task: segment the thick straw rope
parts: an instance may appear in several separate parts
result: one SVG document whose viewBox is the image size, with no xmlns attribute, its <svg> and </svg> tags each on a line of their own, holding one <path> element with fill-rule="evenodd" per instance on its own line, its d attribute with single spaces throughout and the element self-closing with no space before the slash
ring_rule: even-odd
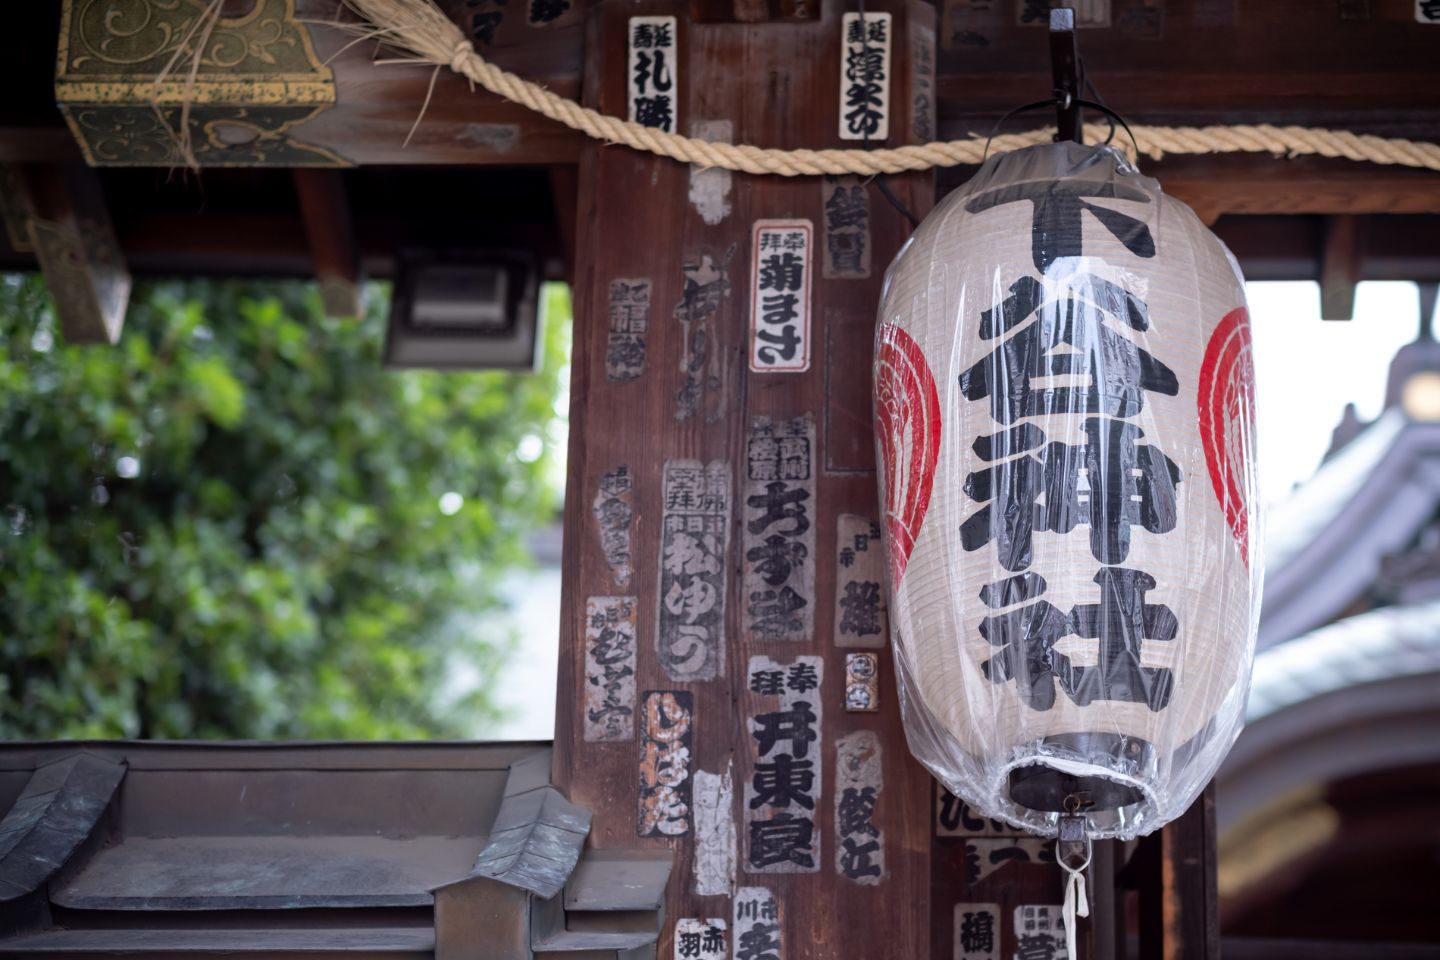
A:
<svg viewBox="0 0 1440 960">
<path fill-rule="evenodd" d="M 448 68 L 487 90 L 596 139 L 698 165 L 754 174 L 793 176 L 831 174 L 874 175 L 980 163 L 987 147 L 981 138 L 879 149 L 778 150 L 741 144 L 713 143 L 670 133 L 598 113 L 499 68 L 484 59 L 455 23 L 431 0 L 345 0 L 367 22 L 360 32 L 415 56 L 413 61 Z M 1195 127 L 1141 126 L 1132 127 L 1141 152 L 1157 161 L 1165 155 L 1246 152 L 1293 156 L 1309 154 L 1440 171 L 1440 144 L 1293 126 L 1250 125 Z M 990 144 L 990 152 L 1001 152 L 1052 140 L 1053 130 L 1037 130 L 1026 133 L 996 136 Z M 1085 137 L 1093 142 L 1109 134 L 1109 125 L 1086 124 Z"/>
</svg>

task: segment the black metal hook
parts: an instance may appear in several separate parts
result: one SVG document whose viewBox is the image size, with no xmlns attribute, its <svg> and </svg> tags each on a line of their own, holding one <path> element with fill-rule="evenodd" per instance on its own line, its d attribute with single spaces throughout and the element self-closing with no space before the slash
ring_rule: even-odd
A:
<svg viewBox="0 0 1440 960">
<path fill-rule="evenodd" d="M 1137 157 L 1139 153 L 1138 143 L 1124 118 L 1119 114 L 1102 103 L 1072 96 L 1072 105 L 1076 112 L 1082 107 L 1100 111 L 1110 123 L 1110 132 L 1103 145 L 1108 146 L 1114 138 L 1116 124 L 1123 128 L 1131 141 Z M 986 161 L 991 143 L 998 133 L 1001 126 L 1012 117 L 1025 112 L 1054 105 L 1059 111 L 1066 105 L 1058 97 L 1022 105 L 1009 111 L 996 121 L 987 140 L 981 163 Z M 1074 142 L 1083 143 L 1083 136 L 1077 135 Z M 1057 132 L 1056 141 L 1064 139 Z"/>
<path fill-rule="evenodd" d="M 1075 24 L 1075 11 L 1069 7 L 1050 10 L 1049 39 L 1057 123 L 1057 140 L 1082 141 L 1083 117 L 1080 109 L 1082 86 L 1080 59 Z"/>
</svg>

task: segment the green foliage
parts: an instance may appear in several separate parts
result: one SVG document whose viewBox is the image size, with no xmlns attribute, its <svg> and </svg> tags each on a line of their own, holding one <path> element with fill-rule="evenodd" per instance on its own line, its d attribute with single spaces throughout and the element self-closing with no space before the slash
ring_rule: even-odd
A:
<svg viewBox="0 0 1440 960">
<path fill-rule="evenodd" d="M 484 688 L 455 691 L 457 666 L 491 678 L 512 641 L 496 624 L 498 576 L 526 560 L 520 537 L 554 515 L 556 406 L 568 344 L 564 288 L 549 288 L 546 363 L 541 374 L 386 372 L 381 366 L 383 296 L 361 323 L 325 318 L 314 286 L 291 283 L 186 282 L 143 285 L 136 291 L 119 346 L 63 346 L 52 323 L 48 298 L 37 278 L 0 277 L 0 737 L 378 738 L 463 735 L 492 715 Z"/>
</svg>

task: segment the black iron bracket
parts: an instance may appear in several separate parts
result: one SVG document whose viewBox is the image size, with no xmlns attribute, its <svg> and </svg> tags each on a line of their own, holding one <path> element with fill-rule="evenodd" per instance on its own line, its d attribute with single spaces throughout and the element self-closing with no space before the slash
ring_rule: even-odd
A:
<svg viewBox="0 0 1440 960">
<path fill-rule="evenodd" d="M 1075 25 L 1075 11 L 1069 7 L 1050 10 L 1049 29 L 1049 41 L 1057 120 L 1057 141 L 1082 142 L 1083 119 L 1080 104 L 1082 97 L 1079 54 Z"/>
</svg>

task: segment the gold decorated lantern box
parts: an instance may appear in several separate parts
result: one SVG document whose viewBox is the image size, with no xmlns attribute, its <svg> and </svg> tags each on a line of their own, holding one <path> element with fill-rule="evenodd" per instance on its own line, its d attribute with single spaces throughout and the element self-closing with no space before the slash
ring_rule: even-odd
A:
<svg viewBox="0 0 1440 960">
<path fill-rule="evenodd" d="M 346 162 L 332 151 L 293 137 L 290 132 L 335 103 L 334 75 L 317 56 L 306 26 L 297 20 L 293 0 L 253 0 L 249 3 L 218 3 L 213 0 L 64 0 L 55 80 L 57 101 L 90 165 L 219 166 L 243 165 L 340 166 Z M 235 16 L 226 16 L 236 7 L 245 8 Z"/>
</svg>

